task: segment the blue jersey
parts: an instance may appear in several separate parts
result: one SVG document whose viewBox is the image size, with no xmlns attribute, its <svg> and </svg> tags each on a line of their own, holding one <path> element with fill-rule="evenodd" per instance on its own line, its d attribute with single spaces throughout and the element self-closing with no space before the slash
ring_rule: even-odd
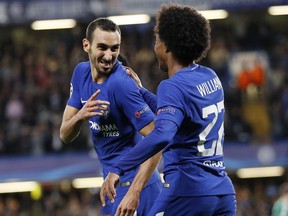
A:
<svg viewBox="0 0 288 216">
<path fill-rule="evenodd" d="M 168 120 L 173 121 L 178 126 L 178 130 L 170 143 L 163 149 L 165 181 L 170 185 L 170 193 L 181 196 L 194 195 L 214 195 L 234 193 L 234 190 L 230 180 L 224 170 L 225 168 L 223 157 L 224 127 L 224 95 L 221 83 L 215 72 L 208 68 L 198 65 L 194 65 L 176 73 L 169 79 L 161 83 L 157 92 L 158 104 L 158 111 L 157 119 Z M 179 187 L 179 185 L 185 185 L 185 187 Z M 176 114 L 177 109 L 178 115 Z"/>
<path fill-rule="evenodd" d="M 101 84 L 96 84 L 92 79 L 91 71 L 89 62 L 82 62 L 77 65 L 72 76 L 70 97 L 67 104 L 78 109 L 81 109 L 88 99 L 99 89 L 102 91 L 98 94 L 97 99 L 109 101 L 110 103 L 108 117 L 101 117 L 97 116 L 89 119 L 89 126 L 92 137 L 93 144 L 103 169 L 104 178 L 108 173 L 109 167 L 114 164 L 134 146 L 138 142 L 142 139 L 141 134 L 137 132 L 152 121 L 155 117 L 155 116 L 143 99 L 135 83 L 127 74 L 121 63 L 117 61 L 112 72 L 106 80 Z M 124 175 L 121 179 L 121 182 L 132 181 L 136 174 L 137 168 Z M 148 185 L 160 179 L 158 174 L 154 173 L 148 183 Z"/>
<path fill-rule="evenodd" d="M 170 78 L 161 82 L 157 90 L 157 113 L 154 131 L 145 138 L 119 162 L 112 167 L 111 171 L 120 174 L 129 170 L 136 164 L 145 160 L 163 148 L 165 186 L 161 195 L 174 196 L 200 196 L 215 195 L 236 194 L 230 179 L 225 171 L 225 167 L 223 155 L 224 129 L 224 95 L 221 83 L 214 71 L 206 67 L 195 64 L 177 72 Z"/>
</svg>

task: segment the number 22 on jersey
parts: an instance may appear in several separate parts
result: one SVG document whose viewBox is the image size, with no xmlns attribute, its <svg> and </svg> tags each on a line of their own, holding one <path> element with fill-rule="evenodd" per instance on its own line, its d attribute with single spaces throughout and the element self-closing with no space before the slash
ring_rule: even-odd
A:
<svg viewBox="0 0 288 216">
<path fill-rule="evenodd" d="M 218 120 L 219 113 L 224 112 L 224 102 L 223 100 L 215 104 L 213 104 L 202 109 L 202 116 L 205 120 L 209 115 L 214 114 L 214 118 L 212 120 L 206 127 L 199 135 L 199 141 L 197 146 L 199 153 L 198 151 L 198 156 L 206 156 L 223 155 L 222 138 L 223 138 L 224 128 L 224 122 L 222 118 Z M 211 148 L 205 148 L 206 139 L 207 137 L 210 133 L 217 133 L 217 139 L 213 140 Z M 221 124 L 220 128 L 216 131 L 218 127 L 219 123 Z M 223 122 L 218 122 L 221 120 Z"/>
</svg>

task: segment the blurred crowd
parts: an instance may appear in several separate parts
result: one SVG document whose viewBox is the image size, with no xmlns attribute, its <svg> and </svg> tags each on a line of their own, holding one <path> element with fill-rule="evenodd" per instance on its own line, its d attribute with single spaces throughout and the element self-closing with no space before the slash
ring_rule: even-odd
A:
<svg viewBox="0 0 288 216">
<path fill-rule="evenodd" d="M 37 199 L 33 198 L 30 193 L 6 194 L 0 196 L 0 216 L 79 216 L 101 216 L 100 211 L 101 206 L 99 198 L 99 189 L 95 188 L 85 189 L 64 189 L 59 186 L 49 186 L 45 185 L 43 189 L 42 196 Z M 274 207 L 274 203 L 282 198 L 283 198 L 282 183 L 283 179 L 249 180 L 237 180 L 233 179 L 237 196 L 237 216 L 278 216 L 282 214 L 276 214 L 272 215 L 273 208 L 281 208 L 280 206 Z M 288 205 L 287 201 L 281 204 L 287 209 Z M 287 183 L 285 183 L 285 196 L 287 196 Z M 287 213 L 282 215 L 287 215 Z"/>
<path fill-rule="evenodd" d="M 82 48 L 82 41 L 85 32 L 86 24 L 83 23 L 71 30 L 33 31 L 27 26 L 19 26 L 1 27 L 0 44 L 0 154 L 30 154 L 39 155 L 52 152 L 75 151 L 92 149 L 85 126 L 79 138 L 72 145 L 64 145 L 59 138 L 59 128 L 64 108 L 69 95 L 69 83 L 75 64 L 88 59 Z M 226 125 L 225 138 L 227 142 L 240 142 L 249 144 L 258 143 L 275 143 L 288 137 L 287 129 L 288 123 L 288 36 L 285 18 L 275 20 L 271 19 L 253 19 L 253 12 L 249 15 L 240 13 L 226 21 L 211 21 L 212 31 L 212 44 L 209 54 L 200 63 L 214 69 L 222 81 L 226 96 L 225 100 L 226 108 Z M 122 31 L 122 41 L 121 52 L 126 56 L 131 67 L 139 74 L 145 87 L 155 93 L 159 82 L 168 76 L 159 70 L 153 49 L 153 24 L 121 27 Z M 244 67 L 235 74 L 231 57 L 237 52 L 260 51 L 268 56 L 264 70 L 249 74 Z"/>
<path fill-rule="evenodd" d="M 87 60 L 87 56 L 82 47 L 82 41 L 88 21 L 70 30 L 38 31 L 33 31 L 27 26 L 17 26 L 1 27 L 0 42 L 0 155 L 42 155 L 48 153 L 57 153 L 93 150 L 91 146 L 87 125 L 83 129 L 79 137 L 70 145 L 64 145 L 59 138 L 59 130 L 63 111 L 69 96 L 70 88 L 69 82 L 74 68 L 79 62 Z M 288 39 L 287 18 L 283 17 L 274 18 L 254 11 L 233 15 L 227 20 L 211 21 L 212 31 L 212 45 L 207 57 L 199 63 L 213 68 L 220 78 L 224 87 L 226 111 L 225 136 L 226 142 L 235 143 L 243 143 L 248 145 L 259 144 L 275 144 L 288 141 Z M 72 190 L 65 192 L 59 186 L 52 189 L 44 189 L 41 200 L 33 200 L 29 193 L 5 194 L 0 196 L 0 216 L 34 216 L 50 215 L 61 216 L 82 216 L 99 215 L 100 204 L 97 190 Z M 145 25 L 135 26 L 121 26 L 122 34 L 122 40 L 121 53 L 126 56 L 131 67 L 137 72 L 146 88 L 155 93 L 158 85 L 167 75 L 159 70 L 158 63 L 153 50 L 154 41 L 153 30 L 153 23 Z M 234 180 L 237 193 L 238 209 L 238 215 L 269 216 L 271 212 L 273 204 L 279 196 L 278 187 L 283 180 L 266 181 L 262 179 L 247 181 Z M 239 67 L 234 68 L 233 55 L 239 52 L 250 52 L 260 51 L 267 55 L 267 62 L 260 61 L 262 67 L 246 67 L 246 59 L 238 61 Z"/>
</svg>

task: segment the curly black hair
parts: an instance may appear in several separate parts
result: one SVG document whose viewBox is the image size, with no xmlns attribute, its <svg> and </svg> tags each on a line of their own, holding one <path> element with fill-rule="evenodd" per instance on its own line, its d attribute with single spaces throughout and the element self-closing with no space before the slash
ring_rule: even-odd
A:
<svg viewBox="0 0 288 216">
<path fill-rule="evenodd" d="M 210 47 L 210 34 L 211 30 L 210 26 L 209 21 L 202 16 L 197 10 L 192 7 L 188 6 L 184 6 L 177 4 L 169 4 L 162 5 L 156 16 L 156 24 L 154 28 L 154 33 L 158 35 L 160 39 L 164 42 L 168 49 L 179 62 L 185 66 L 187 66 L 194 62 L 198 61 L 205 57 Z"/>
</svg>

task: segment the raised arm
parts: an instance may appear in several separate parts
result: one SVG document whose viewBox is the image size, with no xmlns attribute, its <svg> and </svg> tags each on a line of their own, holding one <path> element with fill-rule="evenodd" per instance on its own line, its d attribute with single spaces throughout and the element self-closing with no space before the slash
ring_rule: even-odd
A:
<svg viewBox="0 0 288 216">
<path fill-rule="evenodd" d="M 149 91 L 145 88 L 144 88 L 140 79 L 136 72 L 135 72 L 129 67 L 125 67 L 127 74 L 134 80 L 137 85 L 142 96 L 144 100 L 148 105 L 155 114 L 157 107 L 156 95 Z"/>
</svg>

